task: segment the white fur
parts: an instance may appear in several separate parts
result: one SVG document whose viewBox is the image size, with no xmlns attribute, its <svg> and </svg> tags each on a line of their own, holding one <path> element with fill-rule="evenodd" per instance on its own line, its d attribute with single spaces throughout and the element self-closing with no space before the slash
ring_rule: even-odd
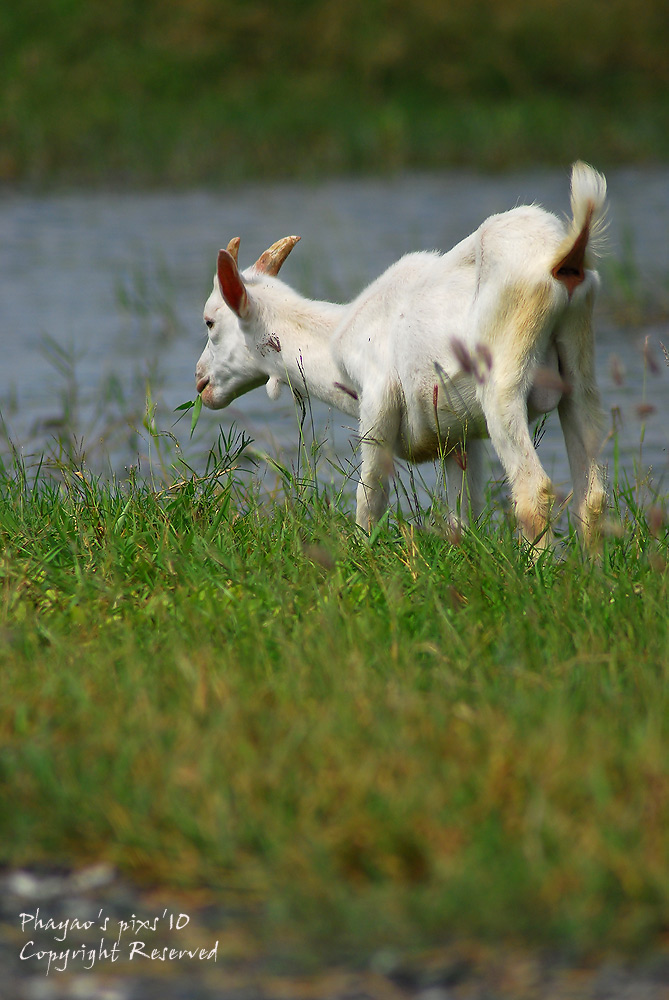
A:
<svg viewBox="0 0 669 1000">
<path fill-rule="evenodd" d="M 583 257 L 587 242 L 601 233 L 606 191 L 605 179 L 586 164 L 575 164 L 572 171 L 572 219 L 566 224 L 537 206 L 525 206 L 492 217 L 446 254 L 422 252 L 402 257 L 346 307 L 304 299 L 278 279 L 248 271 L 241 277 L 247 294 L 236 315 L 226 304 L 218 278 L 204 311 L 211 333 L 195 372 L 205 405 L 216 409 L 263 382 L 274 399 L 283 383 L 307 392 L 359 419 L 362 465 L 357 497 L 357 522 L 368 531 L 386 509 L 392 453 L 412 461 L 443 457 L 450 480 L 462 488 L 462 455 L 466 454 L 468 498 L 473 516 L 479 516 L 483 502 L 481 439 L 489 436 L 509 479 L 518 520 L 527 539 L 538 541 L 548 531 L 553 489 L 535 451 L 529 429 L 530 419 L 557 407 L 566 444 L 580 521 L 585 532 L 592 528 L 604 505 L 604 489 L 597 459 L 600 442 L 601 413 L 594 373 L 593 303 L 600 282 Z"/>
</svg>

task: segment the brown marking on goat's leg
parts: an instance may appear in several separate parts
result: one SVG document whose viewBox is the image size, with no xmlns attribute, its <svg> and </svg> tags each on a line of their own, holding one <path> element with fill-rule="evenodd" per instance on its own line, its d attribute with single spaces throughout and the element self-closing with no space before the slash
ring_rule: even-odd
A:
<svg viewBox="0 0 669 1000">
<path fill-rule="evenodd" d="M 520 491 L 514 496 L 516 517 L 524 537 L 530 542 L 539 548 L 543 548 L 547 545 L 549 538 L 550 515 L 555 499 L 551 481 L 547 478 L 534 495 L 530 495 L 526 490 Z"/>
<path fill-rule="evenodd" d="M 601 521 L 607 506 L 605 490 L 598 469 L 594 468 L 590 471 L 588 491 L 581 510 L 582 523 L 581 527 L 586 545 L 595 546 L 599 539 Z"/>
</svg>

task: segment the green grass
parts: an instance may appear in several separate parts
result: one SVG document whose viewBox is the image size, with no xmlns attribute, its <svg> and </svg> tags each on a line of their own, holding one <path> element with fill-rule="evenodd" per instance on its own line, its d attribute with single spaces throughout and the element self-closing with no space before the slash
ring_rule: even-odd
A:
<svg viewBox="0 0 669 1000">
<path fill-rule="evenodd" d="M 5 806 L 0 811 L 0 840 L 4 863 L 109 861 L 132 878 L 180 888 L 208 885 L 223 894 L 239 893 L 274 948 L 307 948 L 325 956 L 364 955 L 381 946 L 412 948 L 456 935 L 583 950 L 605 946 L 636 950 L 658 943 L 669 919 L 669 722 L 668 531 L 660 508 L 638 510 L 629 491 L 616 491 L 609 527 L 597 552 L 587 557 L 564 524 L 554 552 L 533 560 L 517 540 L 505 511 L 453 542 L 435 530 L 416 527 L 396 512 L 371 541 L 355 528 L 342 500 L 305 480 L 273 503 L 261 503 L 239 470 L 244 442 L 229 437 L 203 476 L 175 471 L 166 484 L 104 483 L 71 466 L 29 473 L 20 463 L 4 470 L 0 483 L 0 770 Z"/>
<path fill-rule="evenodd" d="M 5 7 L 0 15 L 0 182 L 36 184 L 150 184 L 237 183 L 248 179 L 460 165 L 488 169 L 588 159 L 603 167 L 630 162 L 666 162 L 669 157 L 669 25 L 664 0 L 595 0 L 586 6 L 576 0 L 480 0 L 469 5 L 423 0 L 414 3 L 296 0 L 278 9 L 266 0 L 247 4 L 230 0 L 176 0 L 172 3 L 88 0 L 28 0 Z"/>
</svg>

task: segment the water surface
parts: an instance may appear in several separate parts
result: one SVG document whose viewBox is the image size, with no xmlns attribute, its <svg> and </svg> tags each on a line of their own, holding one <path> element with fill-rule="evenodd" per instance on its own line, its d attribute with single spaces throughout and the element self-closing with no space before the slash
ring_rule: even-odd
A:
<svg viewBox="0 0 669 1000">
<path fill-rule="evenodd" d="M 350 298 L 404 252 L 428 248 L 448 249 L 491 214 L 533 200 L 562 215 L 568 208 L 567 169 L 490 177 L 461 173 L 404 176 L 392 179 L 253 186 L 232 190 L 173 193 L 3 194 L 0 198 L 0 404 L 8 436 L 28 456 L 49 447 L 66 417 L 75 422 L 90 464 L 120 470 L 134 460 L 133 450 L 148 450 L 141 419 L 147 385 L 156 406 L 156 425 L 175 432 L 193 462 L 216 437 L 218 425 L 245 428 L 261 446 L 293 455 L 297 434 L 295 408 L 288 397 L 273 405 L 262 388 L 239 400 L 225 412 L 203 413 L 192 443 L 185 422 L 172 428 L 174 408 L 194 396 L 193 369 L 204 342 L 201 309 L 210 290 L 217 249 L 235 235 L 242 236 L 240 262 L 246 267 L 275 239 L 293 232 L 303 236 L 281 275 L 305 294 L 342 301 Z M 659 342 L 669 343 L 666 320 L 646 318 L 631 325 L 619 310 L 624 284 L 667 292 L 669 269 L 669 170 L 627 170 L 610 172 L 610 259 L 603 265 L 604 283 L 597 323 L 597 372 L 612 435 L 602 451 L 612 477 L 615 445 L 622 472 L 632 477 L 651 466 L 656 485 L 668 472 L 667 368 Z M 336 453 L 351 457 L 351 419 L 314 404 L 316 434 L 327 437 Z M 557 417 L 551 417 L 540 447 L 541 459 L 558 484 L 568 485 L 568 469 Z"/>
</svg>

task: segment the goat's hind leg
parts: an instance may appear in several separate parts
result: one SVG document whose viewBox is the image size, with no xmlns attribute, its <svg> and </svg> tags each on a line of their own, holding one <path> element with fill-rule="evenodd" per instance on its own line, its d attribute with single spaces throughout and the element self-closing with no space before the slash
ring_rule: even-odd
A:
<svg viewBox="0 0 669 1000">
<path fill-rule="evenodd" d="M 503 466 L 511 487 L 516 517 L 524 537 L 538 548 L 546 547 L 550 539 L 549 530 L 554 497 L 553 486 L 539 459 L 529 430 L 527 400 L 535 378 L 539 346 L 546 335 L 554 303 L 549 286 L 520 285 L 506 289 L 503 310 L 497 300 L 487 322 L 491 326 L 484 339 L 492 353 L 492 367 L 488 378 L 480 388 L 480 400 L 492 445 Z"/>
<path fill-rule="evenodd" d="M 603 415 L 598 391 L 594 375 L 592 340 L 591 336 L 580 343 L 580 350 L 573 344 L 559 344 L 559 350 L 562 375 L 570 390 L 563 397 L 558 407 L 558 411 L 566 447 L 572 481 L 576 515 L 581 531 L 587 541 L 596 531 L 598 522 L 606 506 L 606 496 L 603 473 L 598 461 L 602 437 Z"/>
<path fill-rule="evenodd" d="M 487 385 L 483 397 L 483 406 L 491 442 L 504 468 L 510 484 L 516 517 L 524 537 L 539 548 L 545 547 L 549 540 L 550 517 L 554 499 L 554 490 L 550 479 L 544 470 L 536 452 L 528 426 L 526 400 L 526 393 L 522 390 L 523 380 L 518 380 L 518 385 L 500 385 L 499 379 Z"/>
<path fill-rule="evenodd" d="M 587 542 L 596 534 L 598 524 L 606 506 L 606 494 L 602 470 L 597 460 L 600 438 L 595 424 L 584 423 L 580 403 L 568 396 L 559 405 L 559 415 L 566 446 L 572 480 L 575 511 L 579 529 Z"/>
</svg>

